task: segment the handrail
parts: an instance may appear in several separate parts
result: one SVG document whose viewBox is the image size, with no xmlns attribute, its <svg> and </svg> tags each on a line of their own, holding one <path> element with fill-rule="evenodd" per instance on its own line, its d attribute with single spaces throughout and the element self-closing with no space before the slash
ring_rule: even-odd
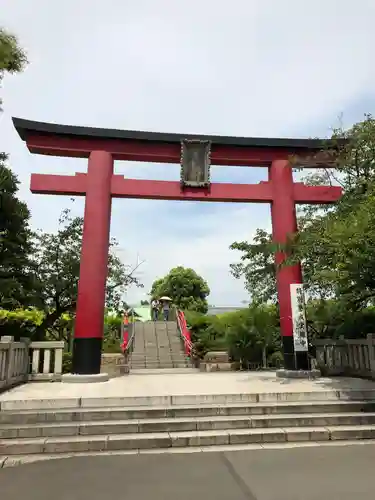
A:
<svg viewBox="0 0 375 500">
<path fill-rule="evenodd" d="M 134 312 L 132 309 L 131 313 L 131 317 L 132 331 L 130 338 L 126 339 L 124 337 L 124 324 L 122 321 L 121 328 L 121 336 L 123 341 L 121 345 L 121 349 L 124 355 L 128 355 L 130 353 L 134 346 L 135 334 L 135 319 Z M 127 328 L 129 324 L 128 322 L 127 326 Z"/>
<path fill-rule="evenodd" d="M 191 342 L 190 333 L 188 329 L 186 319 L 184 314 L 182 310 L 177 310 L 176 318 L 179 332 L 184 344 L 184 349 L 187 356 L 191 357 L 192 353 L 193 353 L 194 347 L 193 343 Z"/>
</svg>

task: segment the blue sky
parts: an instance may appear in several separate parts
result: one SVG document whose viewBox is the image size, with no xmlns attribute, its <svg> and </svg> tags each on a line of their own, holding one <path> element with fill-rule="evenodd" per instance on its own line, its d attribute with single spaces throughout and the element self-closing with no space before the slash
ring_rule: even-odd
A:
<svg viewBox="0 0 375 500">
<path fill-rule="evenodd" d="M 3 90 L 4 112 L 0 118 L 0 149 L 9 152 L 12 167 L 21 179 L 20 195 L 30 206 L 33 226 L 49 231 L 56 229 L 59 212 L 68 205 L 77 216 L 83 213 L 84 199 L 32 195 L 29 190 L 30 172 L 66 174 L 86 171 L 86 160 L 31 156 L 11 125 L 11 116 L 68 124 L 153 131 L 251 136 L 326 137 L 342 113 L 344 125 L 349 125 L 375 108 L 375 68 L 371 51 L 375 44 L 375 3 L 365 0 L 350 1 L 328 0 L 177 0 L 67 0 L 60 2 L 45 0 L 0 0 L 1 24 L 15 32 L 28 52 L 30 64 L 24 74 L 5 78 Z M 240 205 L 138 200 L 113 200 L 111 233 L 120 243 L 120 257 L 128 264 L 135 264 L 137 257 L 145 261 L 138 271 L 146 289 L 129 289 L 127 298 L 130 303 L 144 298 L 153 281 L 176 265 L 192 266 L 207 280 L 211 289 L 210 304 L 235 305 L 248 298 L 242 282 L 230 277 L 229 264 L 239 258 L 228 246 L 235 240 L 251 240 L 257 227 L 271 229 L 270 212 L 268 205 Z M 179 180 L 178 165 L 166 165 L 116 162 L 116 172 L 132 178 Z M 266 169 L 213 167 L 212 181 L 251 183 L 266 179 Z"/>
</svg>

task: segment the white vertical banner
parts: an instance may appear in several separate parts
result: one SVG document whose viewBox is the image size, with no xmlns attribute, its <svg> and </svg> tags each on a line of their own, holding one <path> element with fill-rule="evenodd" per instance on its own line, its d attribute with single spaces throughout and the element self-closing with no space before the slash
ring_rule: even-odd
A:
<svg viewBox="0 0 375 500">
<path fill-rule="evenodd" d="M 293 326 L 293 330 L 294 350 L 297 352 L 304 352 L 308 351 L 308 343 L 307 330 L 305 306 L 305 297 L 303 284 L 291 284 L 290 287 L 291 302 L 291 306 Z"/>
</svg>

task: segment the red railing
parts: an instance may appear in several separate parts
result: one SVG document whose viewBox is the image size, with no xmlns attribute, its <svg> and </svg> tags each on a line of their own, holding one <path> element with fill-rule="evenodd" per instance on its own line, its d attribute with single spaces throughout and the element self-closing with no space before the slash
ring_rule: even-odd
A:
<svg viewBox="0 0 375 500">
<path fill-rule="evenodd" d="M 134 343 L 135 329 L 134 312 L 132 312 L 130 318 L 126 312 L 124 315 L 121 327 L 121 338 L 122 342 L 120 346 L 121 349 L 124 354 L 129 352 L 133 347 Z M 131 325 L 131 334 L 129 339 L 129 328 Z"/>
<path fill-rule="evenodd" d="M 187 325 L 186 319 L 184 314 L 182 310 L 177 310 L 177 322 L 180 334 L 184 344 L 184 350 L 186 355 L 190 357 L 191 355 L 193 345 L 191 341 L 191 337 L 190 332 Z"/>
</svg>

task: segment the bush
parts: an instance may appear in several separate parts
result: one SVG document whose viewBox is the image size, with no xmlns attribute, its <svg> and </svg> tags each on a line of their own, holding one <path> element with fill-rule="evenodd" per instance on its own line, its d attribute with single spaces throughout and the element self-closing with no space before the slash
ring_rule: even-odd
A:
<svg viewBox="0 0 375 500">
<path fill-rule="evenodd" d="M 71 373 L 72 371 L 72 353 L 70 352 L 65 351 L 63 353 L 62 374 L 67 373 Z"/>
<path fill-rule="evenodd" d="M 121 342 L 119 339 L 113 338 L 104 338 L 103 341 L 102 348 L 102 352 L 105 353 L 122 353 L 121 349 L 120 344 L 121 346 Z"/>
<path fill-rule="evenodd" d="M 274 351 L 279 351 L 280 345 L 277 311 L 275 307 L 266 305 L 260 306 L 252 305 L 248 308 L 215 316 L 207 316 L 195 312 L 187 311 L 185 315 L 198 356 L 202 359 L 208 351 L 217 350 L 225 350 L 230 354 L 230 359 L 238 365 L 246 369 L 249 363 L 264 364 Z M 279 363 L 279 359 L 276 355 L 272 360 Z"/>
<path fill-rule="evenodd" d="M 226 350 L 225 333 L 225 329 L 224 325 L 217 316 L 207 316 L 197 312 L 187 311 L 185 314 L 187 323 L 191 334 L 191 339 L 194 344 L 196 352 L 199 358 L 203 359 L 205 355 L 208 351 L 219 350 Z"/>
<path fill-rule="evenodd" d="M 36 309 L 31 308 L 29 309 L 18 309 L 10 311 L 2 309 L 0 309 L 0 336 L 13 336 L 17 342 L 21 337 L 32 338 L 37 326 L 39 326 L 42 322 L 44 317 L 44 313 Z"/>
<path fill-rule="evenodd" d="M 309 333 L 310 339 L 321 338 L 339 338 L 341 335 L 348 339 L 363 338 L 369 333 L 374 333 L 375 315 L 375 308 L 372 306 L 357 310 L 351 310 L 344 301 L 334 300 L 309 300 L 306 308 Z"/>
<path fill-rule="evenodd" d="M 120 339 L 121 335 L 121 330 L 122 318 L 118 316 L 106 316 L 104 322 L 104 339 Z"/>
<path fill-rule="evenodd" d="M 274 368 L 278 369 L 283 366 L 284 362 L 284 358 L 282 352 L 278 351 L 275 351 L 269 356 L 268 361 L 269 366 Z"/>
</svg>

